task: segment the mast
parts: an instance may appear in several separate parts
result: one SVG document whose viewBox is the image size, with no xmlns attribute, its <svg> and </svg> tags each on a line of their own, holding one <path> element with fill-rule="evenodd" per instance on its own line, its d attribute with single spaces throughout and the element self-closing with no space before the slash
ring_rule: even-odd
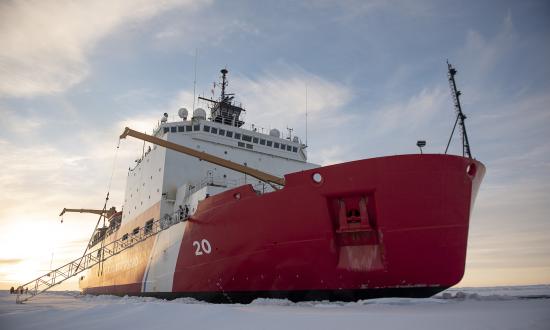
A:
<svg viewBox="0 0 550 330">
<path fill-rule="evenodd" d="M 224 68 L 220 71 L 222 74 L 222 79 L 221 92 L 221 96 L 222 102 L 225 98 L 225 89 L 227 85 L 227 80 L 226 76 L 228 72 L 228 70 Z"/>
<path fill-rule="evenodd" d="M 448 78 L 457 116 L 452 132 L 445 150 L 446 155 L 453 135 L 456 128 L 457 122 L 460 126 L 460 128 L 462 139 L 462 153 L 463 157 L 467 156 L 468 158 L 472 158 L 470 147 L 465 124 L 465 119 L 467 118 L 462 111 L 459 96 L 460 98 L 461 92 L 456 88 L 455 76 L 457 71 L 447 60 L 448 70 Z"/>
<path fill-rule="evenodd" d="M 234 99 L 235 95 L 232 93 L 226 93 L 226 89 L 228 85 L 228 80 L 227 78 L 228 70 L 224 68 L 225 69 L 220 70 L 221 74 L 221 81 L 218 86 L 221 84 L 221 94 L 219 99 L 217 100 L 201 97 L 199 95 L 198 99 L 210 102 L 211 118 L 212 121 L 236 127 L 240 127 L 245 123 L 240 118 L 241 113 L 246 110 L 240 105 L 235 104 Z"/>
</svg>

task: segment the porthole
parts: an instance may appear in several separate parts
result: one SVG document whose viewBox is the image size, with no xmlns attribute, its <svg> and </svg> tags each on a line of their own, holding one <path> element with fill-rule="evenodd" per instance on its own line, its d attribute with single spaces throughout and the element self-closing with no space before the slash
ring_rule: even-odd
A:
<svg viewBox="0 0 550 330">
<path fill-rule="evenodd" d="M 312 179 L 315 183 L 320 184 L 323 180 L 323 178 L 321 174 L 319 173 L 315 173 L 312 175 Z"/>
<path fill-rule="evenodd" d="M 241 197 L 240 193 L 235 193 L 234 196 L 235 199 L 239 200 Z"/>
</svg>

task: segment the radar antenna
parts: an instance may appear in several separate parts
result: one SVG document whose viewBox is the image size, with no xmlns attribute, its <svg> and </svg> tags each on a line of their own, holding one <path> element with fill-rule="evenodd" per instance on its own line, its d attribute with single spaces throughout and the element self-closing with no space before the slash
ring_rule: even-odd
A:
<svg viewBox="0 0 550 330">
<path fill-rule="evenodd" d="M 201 97 L 198 99 L 210 102 L 211 118 L 212 121 L 237 127 L 241 127 L 245 122 L 239 118 L 241 113 L 245 111 L 240 104 L 238 106 L 234 101 L 235 93 L 226 93 L 226 89 L 228 85 L 228 80 L 227 78 L 228 70 L 224 68 L 225 69 L 220 70 L 221 74 L 221 82 L 214 85 L 221 86 L 221 94 L 219 99 L 217 100 Z"/>
<path fill-rule="evenodd" d="M 457 89 L 456 84 L 454 77 L 458 71 L 447 61 L 448 69 L 448 78 L 457 116 L 453 129 L 449 138 L 447 146 L 445 150 L 446 155 L 457 124 L 457 122 L 460 126 L 462 139 L 462 147 L 463 157 L 467 156 L 472 159 L 472 157 L 469 143 L 464 120 L 468 117 L 463 114 L 459 98 L 461 92 Z"/>
</svg>

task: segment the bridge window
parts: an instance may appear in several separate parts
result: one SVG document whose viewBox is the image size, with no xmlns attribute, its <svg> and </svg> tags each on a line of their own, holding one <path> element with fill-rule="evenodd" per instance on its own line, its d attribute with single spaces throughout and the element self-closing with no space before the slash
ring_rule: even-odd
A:
<svg viewBox="0 0 550 330">
<path fill-rule="evenodd" d="M 196 131 L 200 131 L 200 125 L 194 125 L 194 126 L 193 130 Z"/>
<path fill-rule="evenodd" d="M 266 141 L 266 145 L 269 147 L 273 146 L 272 145 L 272 141 L 268 141 L 270 140 Z"/>
<path fill-rule="evenodd" d="M 169 127 L 164 127 L 163 130 L 164 134 L 165 133 L 169 132 Z"/>
<path fill-rule="evenodd" d="M 231 131 L 227 131 L 226 134 L 227 137 L 232 138 L 233 136 L 233 132 Z"/>
<path fill-rule="evenodd" d="M 219 129 L 219 135 L 224 136 L 225 134 L 225 130 L 221 129 Z"/>
<path fill-rule="evenodd" d="M 260 145 L 265 145 L 266 140 L 264 139 L 260 139 Z"/>
<path fill-rule="evenodd" d="M 208 132 L 210 132 L 210 126 L 204 125 L 203 127 L 203 131 Z"/>
<path fill-rule="evenodd" d="M 253 139 L 253 143 L 256 143 L 257 144 L 259 140 L 257 137 L 254 137 Z"/>
<path fill-rule="evenodd" d="M 153 226 L 153 219 L 150 220 L 145 223 L 145 227 L 144 228 L 145 234 L 148 234 L 152 232 Z"/>
<path fill-rule="evenodd" d="M 122 236 L 122 240 L 127 240 L 128 238 L 128 234 L 127 233 Z"/>
<path fill-rule="evenodd" d="M 251 144 L 246 144 L 246 148 L 249 149 L 253 149 L 253 145 Z"/>
<path fill-rule="evenodd" d="M 280 145 L 280 149 L 285 150 L 286 149 L 286 145 L 282 144 Z"/>
<path fill-rule="evenodd" d="M 185 127 L 183 126 L 178 126 L 178 132 L 184 132 L 185 131 Z"/>
<path fill-rule="evenodd" d="M 248 135 L 244 135 L 243 133 L 242 140 L 249 142 L 253 141 L 252 140 L 252 137 Z"/>
<path fill-rule="evenodd" d="M 191 125 L 187 125 L 185 126 L 186 132 L 188 132 L 192 131 L 192 126 Z"/>
<path fill-rule="evenodd" d="M 245 143 L 241 142 L 238 142 L 238 146 L 241 147 L 245 148 L 243 147 L 245 147 Z"/>
<path fill-rule="evenodd" d="M 176 126 L 172 126 L 170 129 L 170 131 L 174 133 L 177 132 L 177 127 Z"/>
<path fill-rule="evenodd" d="M 217 134 L 218 132 L 217 128 L 212 127 L 211 132 L 213 134 Z"/>
<path fill-rule="evenodd" d="M 278 148 L 277 149 L 279 148 L 279 143 L 277 142 L 274 143 L 274 148 Z"/>
<path fill-rule="evenodd" d="M 235 133 L 234 138 L 237 139 L 241 139 L 241 134 L 239 133 Z"/>
<path fill-rule="evenodd" d="M 291 151 L 292 149 L 292 148 L 289 144 L 287 147 L 287 151 Z"/>
<path fill-rule="evenodd" d="M 292 151 L 296 153 L 297 151 L 297 147 L 292 147 Z"/>
</svg>

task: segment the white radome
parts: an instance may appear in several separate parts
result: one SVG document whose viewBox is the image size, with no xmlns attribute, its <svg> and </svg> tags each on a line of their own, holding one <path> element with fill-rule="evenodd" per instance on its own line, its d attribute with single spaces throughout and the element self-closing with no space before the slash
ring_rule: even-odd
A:
<svg viewBox="0 0 550 330">
<path fill-rule="evenodd" d="M 277 129 L 271 129 L 269 133 L 270 136 L 279 138 L 280 136 L 280 131 Z"/>
<path fill-rule="evenodd" d="M 186 120 L 188 116 L 188 110 L 185 108 L 183 107 L 178 110 L 178 116 L 184 120 Z"/>
<path fill-rule="evenodd" d="M 201 108 L 196 108 L 193 114 L 193 119 L 201 119 L 205 120 L 206 118 L 206 112 L 205 110 Z"/>
</svg>

